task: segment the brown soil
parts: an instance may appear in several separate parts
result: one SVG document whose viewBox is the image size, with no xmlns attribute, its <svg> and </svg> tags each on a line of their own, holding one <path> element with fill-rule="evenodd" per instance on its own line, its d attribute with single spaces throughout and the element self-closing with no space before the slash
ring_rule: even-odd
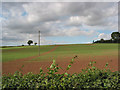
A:
<svg viewBox="0 0 120 90">
<path fill-rule="evenodd" d="M 73 65 L 72 66 L 67 72 L 72 74 L 73 73 L 77 73 L 81 72 L 81 70 L 86 68 L 90 61 L 96 61 L 96 62 L 95 66 L 101 69 L 103 69 L 104 68 L 106 63 L 107 63 L 108 61 L 109 65 L 108 67 L 113 71 L 118 71 L 118 57 L 116 56 L 93 56 L 95 57 L 91 56 L 89 56 L 83 57 L 85 56 L 80 56 L 76 58 Z M 27 74 L 29 72 L 33 72 L 35 74 L 39 73 L 40 67 L 42 68 L 44 72 L 46 72 L 49 70 L 45 69 L 50 66 L 52 63 L 52 61 L 47 61 L 37 62 L 33 61 L 35 62 L 25 62 L 26 60 L 30 60 L 31 58 L 30 56 L 29 59 L 27 59 L 19 60 L 21 59 L 14 61 L 2 63 L 4 64 L 2 66 L 3 74 L 12 73 L 12 75 L 15 71 L 19 71 L 19 69 L 22 69 L 22 73 L 25 74 Z M 65 59 L 61 61 L 60 59 L 57 59 L 56 63 L 61 67 L 64 69 L 66 68 L 72 58 L 73 57 L 67 57 L 62 59 Z M 59 70 L 59 73 L 63 73 L 66 71 L 64 70 Z M 22 66 L 22 65 L 24 65 L 23 69 Z M 50 50 L 53 51 L 55 50 Z M 33 58 L 35 58 L 34 56 Z M 113 69 L 115 70 L 112 70 Z"/>
<path fill-rule="evenodd" d="M 2 73 L 5 74 L 10 73 L 14 73 L 16 71 L 21 71 L 19 70 L 23 68 L 22 67 L 24 64 L 26 68 L 26 63 L 24 62 L 38 57 L 39 57 L 47 54 L 54 51 L 58 46 L 55 46 L 54 48 L 47 52 L 40 54 L 40 56 L 38 55 L 25 58 L 21 59 L 13 60 L 15 61 L 10 61 L 2 63 Z M 27 72 L 29 72 L 28 70 Z M 30 66 L 31 66 L 31 65 L 30 64 Z M 29 67 L 29 66 L 28 65 L 28 67 Z M 26 71 L 25 70 L 25 72 L 26 72 Z"/>
</svg>

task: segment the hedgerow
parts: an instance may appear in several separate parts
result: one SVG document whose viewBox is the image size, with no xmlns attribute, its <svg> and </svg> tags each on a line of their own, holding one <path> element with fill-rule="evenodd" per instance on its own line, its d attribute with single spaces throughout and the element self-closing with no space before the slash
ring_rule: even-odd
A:
<svg viewBox="0 0 120 90">
<path fill-rule="evenodd" d="M 53 60 L 53 62 L 49 68 L 47 68 L 48 70 L 47 74 L 46 72 L 45 74 L 41 68 L 39 74 L 34 74 L 31 72 L 27 73 L 29 74 L 23 75 L 21 72 L 17 71 L 12 75 L 12 74 L 7 75 L 3 75 L 2 78 L 2 89 L 21 89 L 44 89 L 49 90 L 56 89 L 54 90 L 64 89 L 62 90 L 70 89 L 74 89 L 91 88 L 113 88 L 120 89 L 120 83 L 119 79 L 120 75 L 120 72 L 116 71 L 117 72 L 111 72 L 109 68 L 101 70 L 97 68 L 92 64 L 94 64 L 97 62 L 93 61 L 89 63 L 87 68 L 82 70 L 83 71 L 78 74 L 76 73 L 72 74 L 68 74 L 67 72 L 71 67 L 71 66 L 74 62 L 73 58 L 72 60 L 68 66 L 65 70 L 66 72 L 62 74 L 57 74 L 56 71 L 57 73 L 59 69 L 64 69 L 60 67 L 55 62 L 55 60 Z M 107 64 L 104 66 L 106 67 L 109 65 Z"/>
</svg>

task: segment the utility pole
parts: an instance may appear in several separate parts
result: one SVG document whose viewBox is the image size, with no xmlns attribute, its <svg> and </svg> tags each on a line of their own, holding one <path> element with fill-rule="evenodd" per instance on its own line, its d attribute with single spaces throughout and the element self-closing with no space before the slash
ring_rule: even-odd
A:
<svg viewBox="0 0 120 90">
<path fill-rule="evenodd" d="M 40 31 L 38 31 L 38 41 L 39 49 L 38 47 L 39 53 L 39 57 L 40 55 Z"/>
</svg>

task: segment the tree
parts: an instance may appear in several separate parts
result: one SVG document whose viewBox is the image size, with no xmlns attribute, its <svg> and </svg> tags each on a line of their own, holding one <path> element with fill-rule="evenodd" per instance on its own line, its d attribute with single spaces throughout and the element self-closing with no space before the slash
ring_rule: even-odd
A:
<svg viewBox="0 0 120 90">
<path fill-rule="evenodd" d="M 30 45 L 34 42 L 32 40 L 28 40 L 27 44 Z"/>
<path fill-rule="evenodd" d="M 36 45 L 37 45 L 37 43 L 33 43 Z"/>
<path fill-rule="evenodd" d="M 111 39 L 107 40 L 104 40 L 103 38 L 100 40 L 95 41 L 94 43 L 120 43 L 120 32 L 112 32 L 111 35 Z"/>
<path fill-rule="evenodd" d="M 24 46 L 23 44 L 22 46 Z"/>
<path fill-rule="evenodd" d="M 120 38 L 120 33 L 118 32 L 113 32 L 111 35 L 112 39 L 115 40 L 119 40 Z"/>
<path fill-rule="evenodd" d="M 104 41 L 103 37 L 100 41 L 101 41 L 102 44 Z"/>
</svg>

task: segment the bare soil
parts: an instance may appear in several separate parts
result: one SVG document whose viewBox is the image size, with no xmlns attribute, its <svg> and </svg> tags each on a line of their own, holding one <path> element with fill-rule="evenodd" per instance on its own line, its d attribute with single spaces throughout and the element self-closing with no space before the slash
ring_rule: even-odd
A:
<svg viewBox="0 0 120 90">
<path fill-rule="evenodd" d="M 35 58 L 39 57 L 39 55 L 35 55 L 37 56 L 26 57 L 28 58 L 18 59 L 13 61 L 5 62 L 2 63 L 2 74 L 5 74 L 12 73 L 12 74 L 16 71 L 20 71 L 24 74 L 27 74 L 29 72 L 33 72 L 35 74 L 39 73 L 40 68 L 42 68 L 44 72 L 46 72 L 48 71 L 47 68 L 50 67 L 51 63 L 52 65 L 52 61 L 43 61 L 43 60 L 39 62 L 38 61 L 26 62 L 27 61 L 31 60 Z M 113 71 L 118 71 L 118 56 L 112 56 L 110 55 L 106 56 L 108 55 L 102 56 L 89 56 L 85 55 L 87 56 L 78 55 L 78 57 L 74 59 L 74 63 L 73 63 L 71 68 L 67 72 L 71 74 L 76 73 L 78 73 L 82 71 L 82 69 L 85 69 L 88 65 L 90 61 L 96 61 L 96 62 L 95 66 L 100 69 L 106 68 L 105 67 L 105 65 L 108 61 L 109 65 L 108 68 L 109 68 Z M 69 63 L 73 57 L 66 57 L 64 58 L 58 58 L 56 61 L 57 64 L 65 70 L 58 70 L 60 71 L 57 73 L 62 73 L 66 72 L 65 68 L 66 69 Z M 54 48 L 49 51 L 42 54 L 40 54 L 40 56 L 48 54 L 49 53 L 54 51 L 58 46 L 57 44 Z M 21 66 L 25 65 L 24 66 L 24 67 Z"/>
<path fill-rule="evenodd" d="M 30 57 L 22 60 L 18 60 L 9 62 L 2 63 L 2 73 L 5 74 L 12 73 L 12 74 L 16 71 L 21 71 L 20 69 L 22 69 L 22 72 L 23 74 L 27 74 L 29 72 L 33 72 L 35 74 L 39 73 L 40 67 L 42 68 L 44 72 L 45 72 L 49 71 L 47 69 L 52 63 L 52 61 L 44 61 L 36 62 L 38 61 L 29 62 L 25 62 L 26 60 L 30 60 L 32 58 L 36 58 L 34 57 Z M 88 65 L 90 61 L 96 61 L 96 62 L 95 66 L 100 69 L 101 69 L 105 68 L 105 64 L 108 62 L 109 64 L 108 68 L 109 68 L 113 71 L 118 71 L 118 57 L 114 56 L 94 56 L 96 57 L 90 56 L 86 57 L 80 56 L 82 57 L 78 57 L 74 59 L 74 63 L 73 63 L 71 68 L 67 72 L 71 74 L 76 73 L 77 73 L 81 72 L 81 70 L 86 68 Z M 59 66 L 63 68 L 65 70 L 59 70 L 58 74 L 59 73 L 64 73 L 66 70 L 65 69 L 71 60 L 73 58 L 69 57 L 63 58 L 65 60 L 62 60 L 58 59 L 56 62 Z M 25 65 L 24 66 L 24 67 L 21 66 Z"/>
</svg>

